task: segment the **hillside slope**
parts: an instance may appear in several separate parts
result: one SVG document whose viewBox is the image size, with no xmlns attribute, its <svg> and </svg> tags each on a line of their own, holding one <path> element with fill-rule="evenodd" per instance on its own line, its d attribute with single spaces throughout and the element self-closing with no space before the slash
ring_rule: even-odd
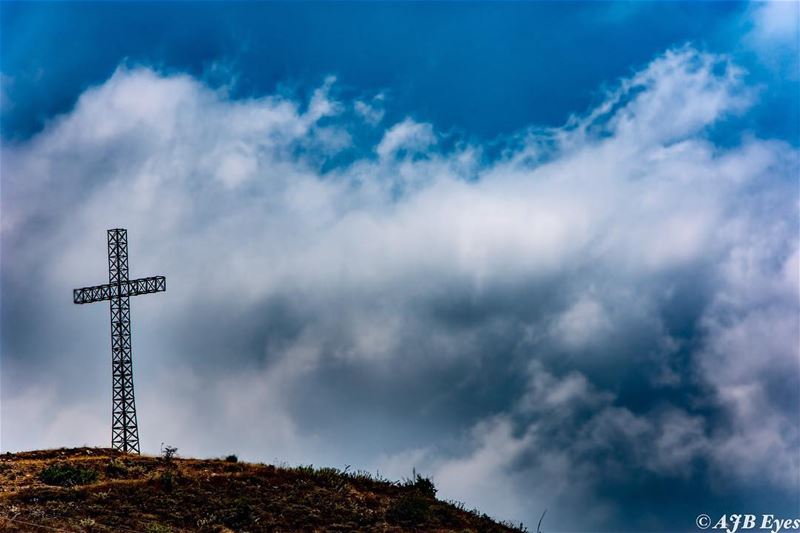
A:
<svg viewBox="0 0 800 533">
<path fill-rule="evenodd" d="M 238 463 L 233 456 L 226 460 L 203 460 L 126 455 L 109 449 L 77 448 L 0 455 L 0 529 L 7 531 L 120 531 L 166 532 L 195 531 L 462 531 L 498 532 L 519 531 L 456 505 L 436 500 L 433 485 L 423 478 L 401 483 L 378 480 L 367 474 L 342 472 L 331 468 L 314 469 L 310 467 L 284 468 L 269 465 Z"/>
</svg>

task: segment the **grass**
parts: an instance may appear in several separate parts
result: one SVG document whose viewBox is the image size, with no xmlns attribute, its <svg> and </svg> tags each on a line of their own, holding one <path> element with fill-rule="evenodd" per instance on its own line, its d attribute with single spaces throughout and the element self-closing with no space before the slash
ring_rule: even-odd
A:
<svg viewBox="0 0 800 533">
<path fill-rule="evenodd" d="M 312 466 L 282 467 L 233 461 L 228 458 L 205 460 L 128 455 L 110 450 L 81 448 L 70 450 L 53 450 L 0 456 L 0 531 L 29 531 L 30 527 L 12 522 L 11 518 L 31 524 L 80 531 L 118 531 L 124 528 L 140 531 L 164 532 L 199 531 L 289 531 L 333 530 L 344 531 L 451 531 L 494 532 L 525 531 L 522 527 L 497 523 L 481 513 L 436 499 L 436 487 L 431 479 L 415 474 L 404 481 L 391 481 L 377 474 L 355 470 Z"/>
</svg>

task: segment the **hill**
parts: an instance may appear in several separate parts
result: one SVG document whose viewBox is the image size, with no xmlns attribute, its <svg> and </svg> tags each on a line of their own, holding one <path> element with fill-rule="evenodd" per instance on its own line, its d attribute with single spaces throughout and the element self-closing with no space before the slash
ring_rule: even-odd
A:
<svg viewBox="0 0 800 533">
<path fill-rule="evenodd" d="M 455 504 L 436 500 L 434 484 L 422 477 L 400 483 L 377 478 L 366 473 L 341 471 L 333 468 L 285 467 L 237 462 L 236 457 L 207 460 L 129 455 L 109 449 L 77 448 L 0 455 L 0 529 L 7 531 L 139 531 L 153 533 L 192 531 L 214 532 L 229 531 L 446 531 L 507 532 L 520 530 Z"/>
</svg>

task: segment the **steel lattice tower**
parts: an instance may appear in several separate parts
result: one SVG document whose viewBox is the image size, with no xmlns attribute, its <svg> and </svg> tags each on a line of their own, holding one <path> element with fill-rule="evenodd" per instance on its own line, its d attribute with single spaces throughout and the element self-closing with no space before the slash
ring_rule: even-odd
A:
<svg viewBox="0 0 800 533">
<path fill-rule="evenodd" d="M 112 448 L 125 452 L 140 453 L 133 380 L 130 305 L 129 296 L 166 291 L 166 277 L 160 276 L 129 280 L 128 269 L 128 252 L 127 231 L 123 229 L 112 229 L 107 231 L 109 271 L 109 284 L 75 289 L 73 293 L 74 304 L 82 304 L 108 300 L 110 304 L 112 362 Z"/>
</svg>

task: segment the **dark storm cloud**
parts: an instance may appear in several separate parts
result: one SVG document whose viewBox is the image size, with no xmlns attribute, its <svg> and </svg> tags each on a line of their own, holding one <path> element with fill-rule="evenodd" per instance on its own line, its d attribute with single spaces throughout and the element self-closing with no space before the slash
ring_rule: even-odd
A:
<svg viewBox="0 0 800 533">
<path fill-rule="evenodd" d="M 104 228 L 129 229 L 132 275 L 167 275 L 168 292 L 134 299 L 133 310 L 137 387 L 143 449 L 154 453 L 163 440 L 190 454 L 240 453 L 244 458 L 352 465 L 404 477 L 415 467 L 434 477 L 444 496 L 480 506 L 497 517 L 534 522 L 546 506 L 551 530 L 687 529 L 698 512 L 739 511 L 725 505 L 742 502 L 772 512 L 792 513 L 797 495 L 798 285 L 796 150 L 788 143 L 744 136 L 731 146 L 714 145 L 707 132 L 746 112 L 760 97 L 730 60 L 687 47 L 665 53 L 606 93 L 603 103 L 559 129 L 525 131 L 508 140 L 503 157 L 489 158 L 480 144 L 446 141 L 433 125 L 406 118 L 386 124 L 353 101 L 336 99 L 331 78 L 304 103 L 278 96 L 236 101 L 189 76 L 122 68 L 102 84 L 83 93 L 75 108 L 28 141 L 3 148 L 3 449 L 107 442 L 107 382 L 102 367 L 108 343 L 104 305 L 72 307 L 71 288 L 101 282 L 106 274 Z M 351 163 L 326 166 L 369 130 L 380 141 Z"/>
</svg>

